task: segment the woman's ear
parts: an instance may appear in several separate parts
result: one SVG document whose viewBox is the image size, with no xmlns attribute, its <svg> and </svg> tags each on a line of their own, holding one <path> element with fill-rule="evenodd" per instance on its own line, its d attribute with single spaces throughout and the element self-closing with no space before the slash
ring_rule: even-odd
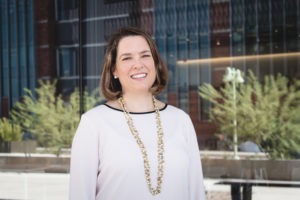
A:
<svg viewBox="0 0 300 200">
<path fill-rule="evenodd" d="M 114 71 L 113 74 L 114 79 L 117 79 L 118 77 L 116 71 Z"/>
</svg>

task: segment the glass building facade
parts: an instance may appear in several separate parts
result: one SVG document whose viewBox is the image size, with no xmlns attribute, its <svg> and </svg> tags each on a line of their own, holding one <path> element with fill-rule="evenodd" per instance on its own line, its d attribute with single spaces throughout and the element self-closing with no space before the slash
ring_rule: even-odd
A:
<svg viewBox="0 0 300 200">
<path fill-rule="evenodd" d="M 34 6 L 34 2 L 30 0 L 14 0 L 10 1 L 1 1 L 0 4 L 0 53 L 0 75 L 1 79 L 0 84 L 0 102 L 1 106 L 0 108 L 1 116 L 8 116 L 8 109 L 12 107 L 16 102 L 20 100 L 20 97 L 24 95 L 24 88 L 28 88 L 32 90 L 35 88 L 36 77 L 35 68 L 35 55 L 34 18 L 34 14 L 33 10 Z"/>
<path fill-rule="evenodd" d="M 204 83 L 209 83 L 218 89 L 224 86 L 223 78 L 227 66 L 231 66 L 241 70 L 247 75 L 250 69 L 262 82 L 265 75 L 275 75 L 280 73 L 291 79 L 300 79 L 300 0 L 84 0 L 0 0 L 0 117 L 8 117 L 10 111 L 17 101 L 23 101 L 24 87 L 33 91 L 38 85 L 38 80 L 58 80 L 58 92 L 62 94 L 66 101 L 75 88 L 79 88 L 82 97 L 84 87 L 91 91 L 98 88 L 104 60 L 104 55 L 108 38 L 117 29 L 124 26 L 135 26 L 147 31 L 154 39 L 160 52 L 168 67 L 169 73 L 169 80 L 168 87 L 158 98 L 167 103 L 179 107 L 190 115 L 196 130 L 200 150 L 218 150 L 218 139 L 215 135 L 217 128 L 210 122 L 208 113 L 212 106 L 209 102 L 200 98 L 198 87 Z M 254 178 L 258 177 L 266 179 L 274 174 L 286 174 L 284 169 L 289 173 L 285 178 L 289 181 L 300 180 L 300 165 L 293 161 L 285 161 L 287 167 L 281 164 L 258 164 L 261 166 L 242 166 L 231 160 L 224 159 L 214 166 L 204 159 L 203 165 L 205 179 L 207 174 L 221 174 L 224 170 L 223 166 L 238 167 L 243 168 L 241 176 L 254 171 Z M 45 181 L 42 186 L 43 198 L 27 196 L 30 188 L 27 175 L 24 175 L 24 185 L 14 189 L 24 188 L 24 195 L 15 197 L 15 199 L 47 199 L 47 195 L 53 195 L 47 189 L 52 188 L 46 180 L 46 175 L 42 175 Z M 55 176 L 61 183 L 58 194 L 54 199 L 67 199 L 67 186 L 68 177 Z M 13 195 L 9 195 L 10 188 L 6 191 L 1 189 L 6 183 L 1 182 L 1 177 L 10 176 L 1 174 L 3 167 L 1 153 L 0 156 L 0 199 L 12 199 Z M 291 199 L 299 198 L 299 187 L 298 191 L 292 189 L 284 194 L 290 193 Z M 5 170 L 22 168 L 12 162 Z M 53 168 L 65 163 L 56 161 Z M 33 165 L 26 163 L 26 170 L 30 170 Z M 36 166 L 45 161 L 36 159 Z M 41 194 L 36 191 L 31 193 Z"/>
<path fill-rule="evenodd" d="M 75 0 L 36 1 L 32 0 L 1 0 L 1 46 L 0 67 L 1 79 L 0 86 L 1 116 L 6 116 L 14 104 L 24 93 L 23 88 L 33 89 L 36 85 L 36 79 L 58 79 L 60 92 L 66 97 L 77 87 L 82 88 L 87 87 L 90 91 L 98 87 L 107 39 L 115 30 L 123 26 L 137 26 L 151 34 L 168 66 L 169 72 L 169 83 L 167 89 L 159 98 L 168 103 L 179 107 L 190 114 L 198 134 L 201 148 L 210 148 L 210 141 L 216 128 L 207 121 L 210 104 L 200 99 L 198 92 L 198 86 L 204 83 L 210 83 L 217 88 L 222 86 L 222 77 L 227 66 L 232 66 L 246 72 L 250 69 L 260 78 L 266 75 L 280 73 L 289 77 L 300 77 L 300 63 L 299 59 L 300 39 L 299 0 L 194 0 L 129 0 L 125 1 L 119 0 L 108 1 L 92 0 L 85 1 Z"/>
</svg>

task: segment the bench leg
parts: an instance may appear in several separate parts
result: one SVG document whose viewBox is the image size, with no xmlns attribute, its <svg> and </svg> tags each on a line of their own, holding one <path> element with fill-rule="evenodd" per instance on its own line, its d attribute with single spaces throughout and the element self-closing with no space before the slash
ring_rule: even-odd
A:
<svg viewBox="0 0 300 200">
<path fill-rule="evenodd" d="M 252 185 L 250 184 L 244 184 L 243 187 L 243 200 L 252 200 Z"/>
<path fill-rule="evenodd" d="M 231 194 L 232 200 L 241 200 L 240 185 L 241 184 L 231 184 Z"/>
</svg>

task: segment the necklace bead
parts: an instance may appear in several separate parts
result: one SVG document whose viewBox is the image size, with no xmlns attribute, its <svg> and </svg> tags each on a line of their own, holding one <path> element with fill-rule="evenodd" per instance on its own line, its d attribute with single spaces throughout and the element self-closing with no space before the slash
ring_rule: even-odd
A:
<svg viewBox="0 0 300 200">
<path fill-rule="evenodd" d="M 122 96 L 118 99 L 124 113 L 125 117 L 126 120 L 130 130 L 138 145 L 141 151 L 144 162 L 144 168 L 146 180 L 147 184 L 152 195 L 156 195 L 160 193 L 161 191 L 161 187 L 163 175 L 164 153 L 164 147 L 163 136 L 164 134 L 162 129 L 159 111 L 156 100 L 154 97 L 152 98 L 155 111 L 156 115 L 156 121 L 158 140 L 158 168 L 157 185 L 156 189 L 154 189 L 151 182 L 150 171 L 150 167 L 146 149 L 140 137 L 138 132 L 135 127 L 127 109 Z"/>
</svg>

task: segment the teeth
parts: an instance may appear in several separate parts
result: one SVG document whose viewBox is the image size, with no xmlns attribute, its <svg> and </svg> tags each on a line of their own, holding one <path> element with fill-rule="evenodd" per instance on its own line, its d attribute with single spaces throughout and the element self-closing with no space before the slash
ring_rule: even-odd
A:
<svg viewBox="0 0 300 200">
<path fill-rule="evenodd" d="M 141 74 L 130 76 L 135 79 L 140 78 L 142 78 L 146 76 L 145 72 L 144 74 Z"/>
</svg>

